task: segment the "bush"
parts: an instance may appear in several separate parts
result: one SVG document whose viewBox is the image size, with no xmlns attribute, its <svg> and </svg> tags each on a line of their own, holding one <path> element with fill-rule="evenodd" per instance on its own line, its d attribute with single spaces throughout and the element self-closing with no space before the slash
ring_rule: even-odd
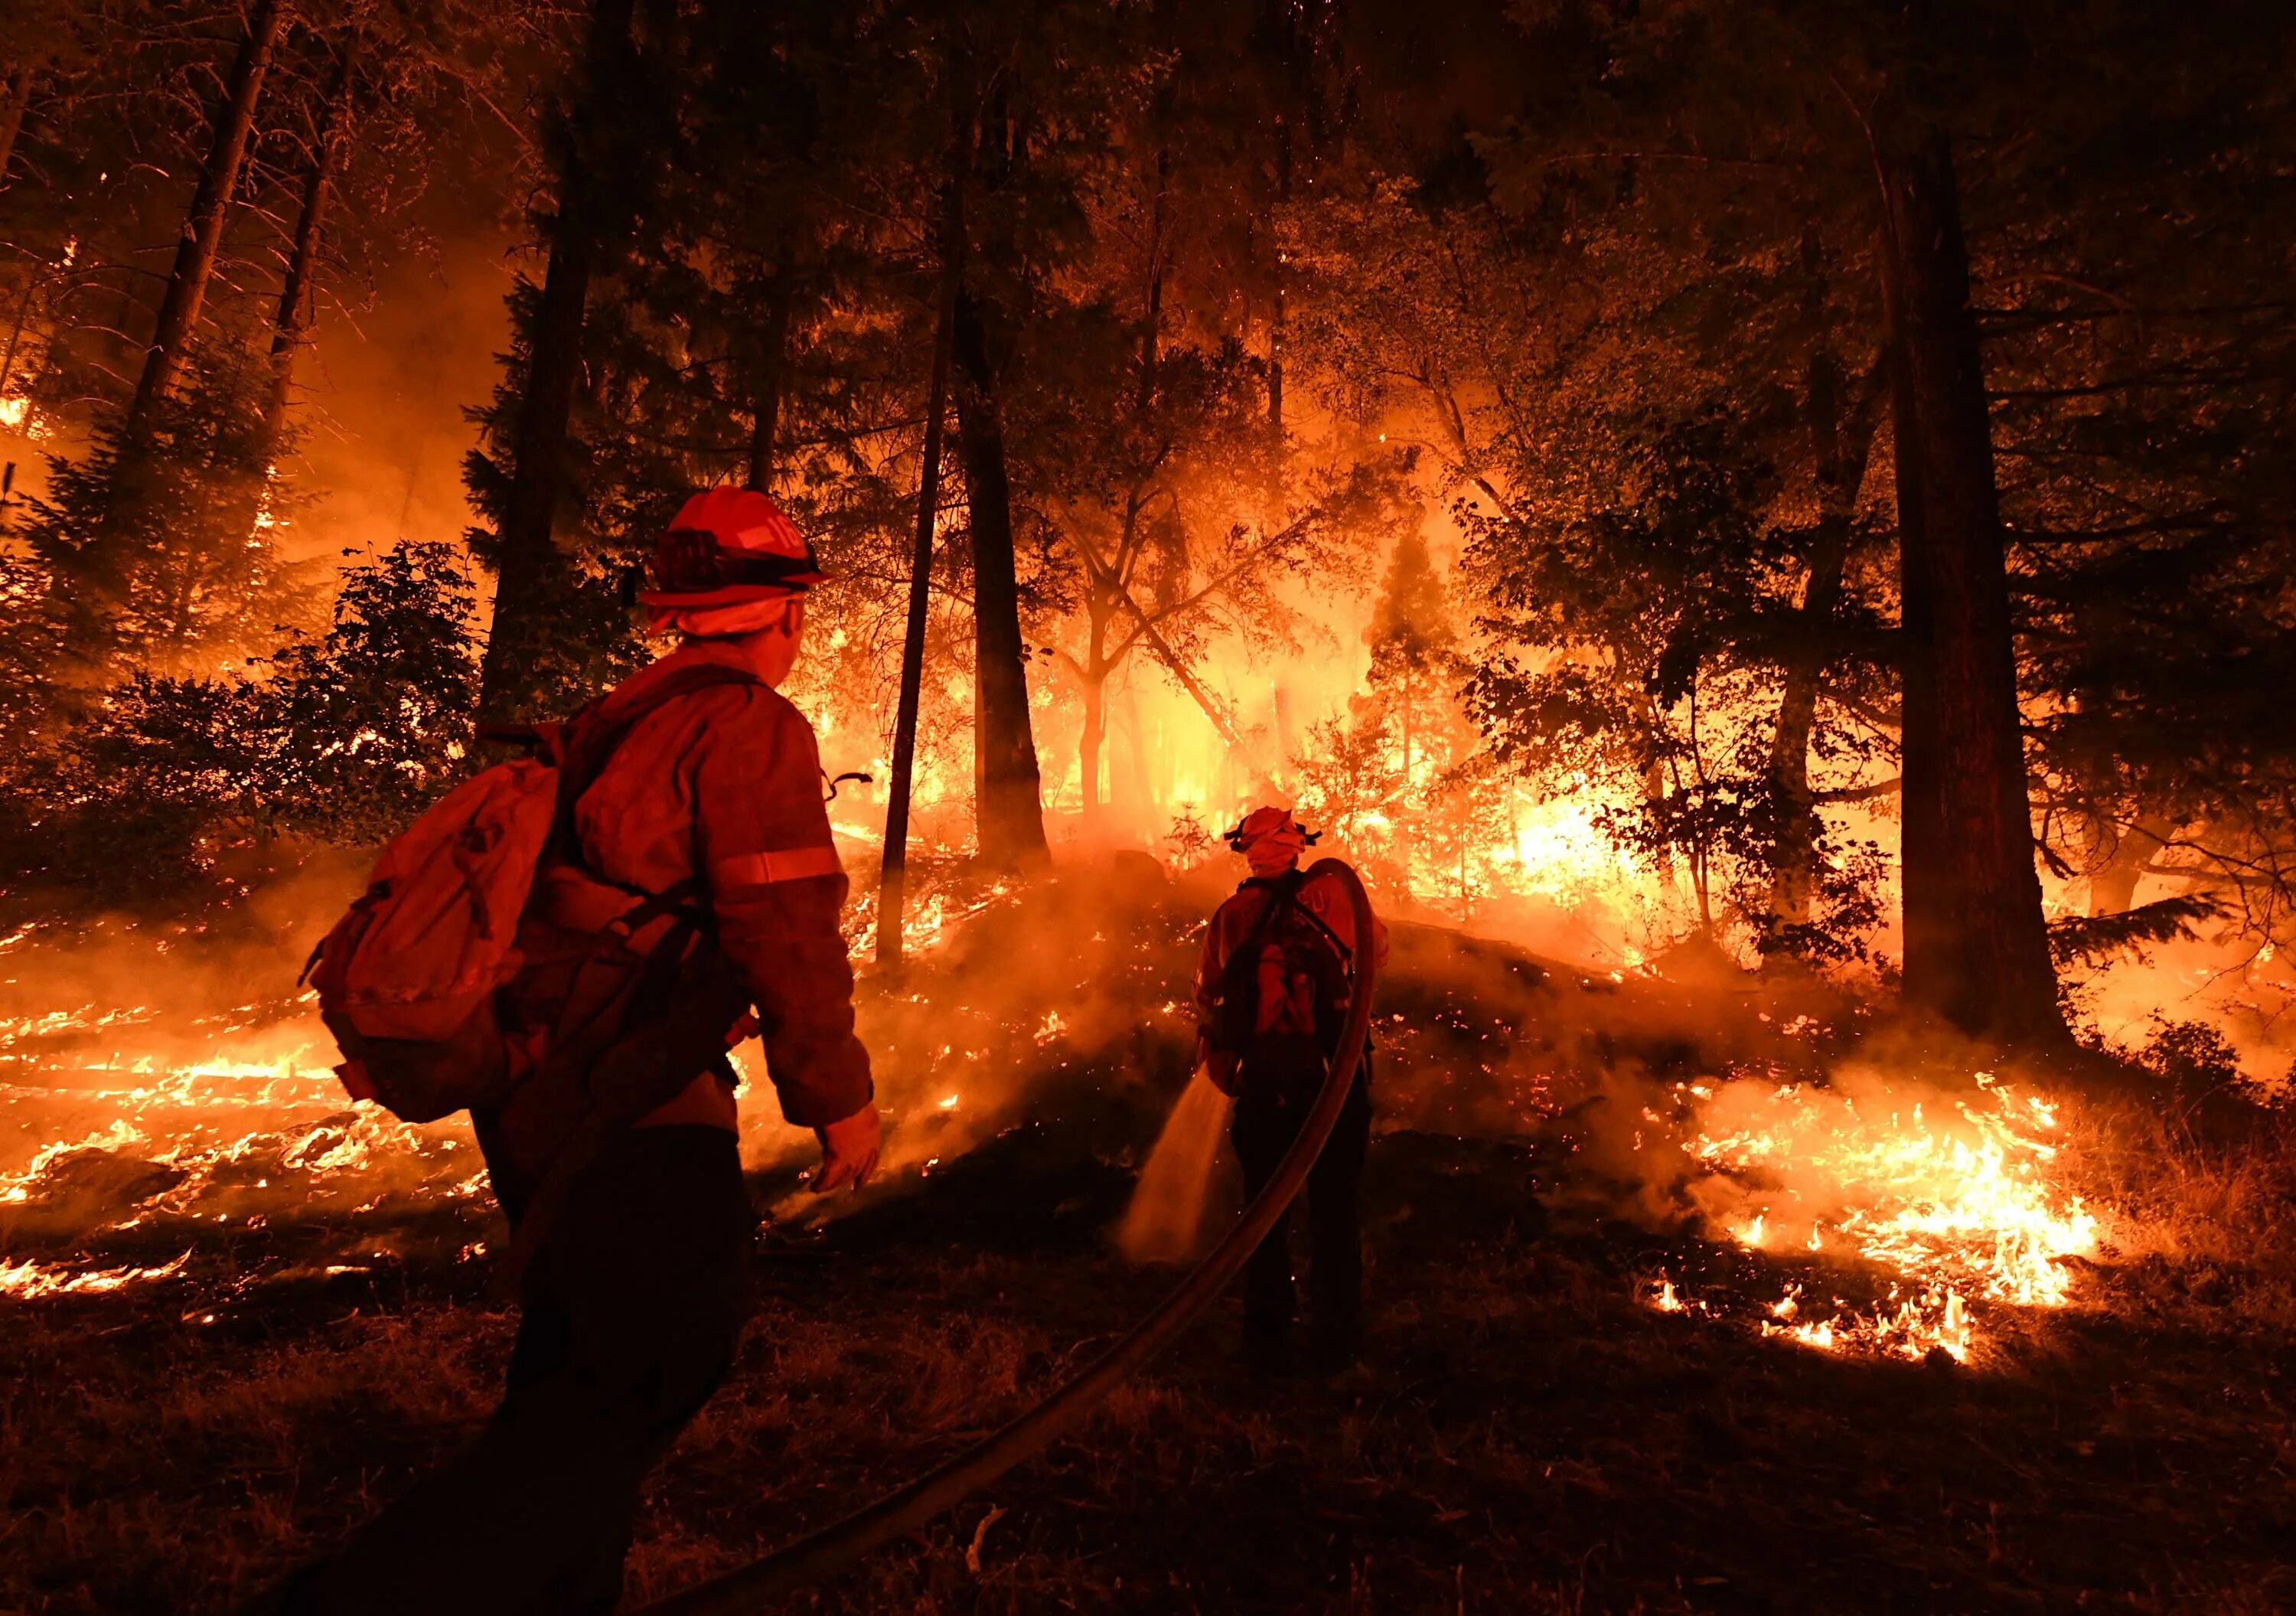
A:
<svg viewBox="0 0 2296 1616">
<path fill-rule="evenodd" d="M 2202 1094 L 2241 1084 L 2244 1077 L 2237 1053 L 2221 1031 L 2201 1021 L 2170 1021 L 2156 1013 L 2152 1018 L 2152 1036 L 2136 1057 L 2137 1063 L 2178 1093 Z"/>
<path fill-rule="evenodd" d="M 232 865 L 255 862 L 282 836 L 370 845 L 401 829 L 463 772 L 478 683 L 470 582 L 449 546 L 414 542 L 347 571 L 331 628 L 323 638 L 299 638 L 257 664 L 254 675 L 178 679 L 139 673 L 95 697 L 37 767 L 17 775 L 7 827 L 8 861 L 18 888 L 64 889 L 119 904 L 175 897 L 202 883 L 230 887 Z"/>
</svg>

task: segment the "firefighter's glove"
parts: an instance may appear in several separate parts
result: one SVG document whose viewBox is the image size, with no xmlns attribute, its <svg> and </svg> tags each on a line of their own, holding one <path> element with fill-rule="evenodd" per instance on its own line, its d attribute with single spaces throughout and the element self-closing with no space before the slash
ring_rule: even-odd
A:
<svg viewBox="0 0 2296 1616">
<path fill-rule="evenodd" d="M 1222 1094 L 1233 1098 L 1236 1095 L 1239 1059 L 1234 1053 L 1223 1051 L 1209 1051 L 1203 1059 L 1203 1068 L 1209 1079 Z"/>
<path fill-rule="evenodd" d="M 809 1185 L 816 1194 L 825 1194 L 846 1187 L 858 1188 L 866 1184 L 877 1166 L 882 1145 L 882 1131 L 878 1114 L 873 1103 L 865 1104 L 848 1117 L 815 1130 L 823 1150 L 823 1160 Z"/>
</svg>

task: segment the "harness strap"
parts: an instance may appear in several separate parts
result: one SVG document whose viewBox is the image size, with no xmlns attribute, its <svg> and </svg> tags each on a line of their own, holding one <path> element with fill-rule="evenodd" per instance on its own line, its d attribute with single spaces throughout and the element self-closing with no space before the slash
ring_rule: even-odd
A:
<svg viewBox="0 0 2296 1616">
<path fill-rule="evenodd" d="M 1299 899 L 1298 894 L 1306 883 L 1306 874 L 1294 870 L 1268 883 L 1269 900 L 1246 939 L 1232 952 L 1231 959 L 1249 948 L 1264 945 L 1272 931 L 1280 908 L 1286 907 L 1304 917 L 1331 943 L 1351 980 L 1354 975 L 1354 951 L 1330 926 Z"/>
</svg>

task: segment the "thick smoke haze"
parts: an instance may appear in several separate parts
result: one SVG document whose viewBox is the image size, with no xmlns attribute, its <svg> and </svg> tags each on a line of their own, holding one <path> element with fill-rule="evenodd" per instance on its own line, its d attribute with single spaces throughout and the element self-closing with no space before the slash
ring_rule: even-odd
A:
<svg viewBox="0 0 2296 1616">
<path fill-rule="evenodd" d="M 435 250 L 402 258 L 378 277 L 364 307 L 326 307 L 301 371 L 308 407 L 299 481 L 313 501 L 286 541 L 291 555 L 328 557 L 343 549 L 380 552 L 401 537 L 458 541 L 472 519 L 462 480 L 463 459 L 477 438 L 464 411 L 487 400 L 499 378 L 498 355 L 508 340 L 506 303 L 515 267 L 512 238 L 488 224 L 437 242 Z"/>
</svg>

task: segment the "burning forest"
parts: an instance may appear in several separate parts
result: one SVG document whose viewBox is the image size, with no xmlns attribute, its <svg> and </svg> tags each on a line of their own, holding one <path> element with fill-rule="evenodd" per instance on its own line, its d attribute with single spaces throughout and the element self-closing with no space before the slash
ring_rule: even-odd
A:
<svg viewBox="0 0 2296 1616">
<path fill-rule="evenodd" d="M 1400 8 L 1380 0 L 409 5 L 397 0 L 25 0 L 0 39 L 0 1609 L 40 1612 L 2276 1610 L 2295 1602 L 2287 1333 L 2296 1322 L 2295 939 L 2296 393 L 2292 21 L 2267 4 L 1817 7 L 1756 0 Z"/>
</svg>

